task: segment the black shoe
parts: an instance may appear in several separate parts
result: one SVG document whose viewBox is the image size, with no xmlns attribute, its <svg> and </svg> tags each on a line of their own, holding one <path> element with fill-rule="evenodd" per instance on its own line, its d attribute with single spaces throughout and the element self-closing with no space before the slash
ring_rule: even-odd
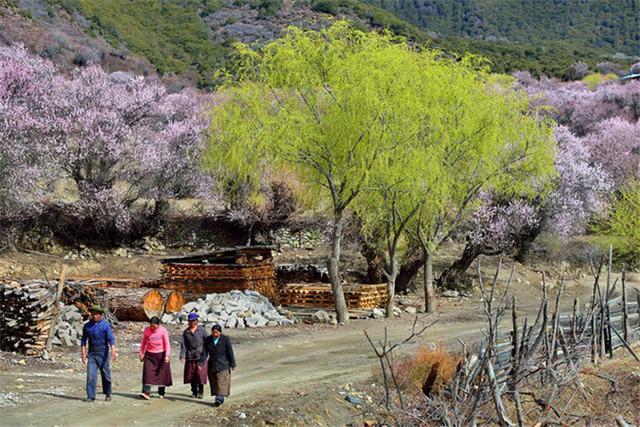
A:
<svg viewBox="0 0 640 427">
<path fill-rule="evenodd" d="M 105 401 L 109 402 L 109 401 L 113 400 L 111 398 L 111 395 L 106 395 L 105 397 Z"/>
<path fill-rule="evenodd" d="M 221 402 L 217 400 L 216 400 L 213 405 L 214 407 L 218 407 L 223 403 Z"/>
<path fill-rule="evenodd" d="M 93 398 L 88 398 L 88 397 L 84 399 L 84 402 L 88 403 L 92 403 L 95 402 L 95 398 L 91 399 Z"/>
</svg>

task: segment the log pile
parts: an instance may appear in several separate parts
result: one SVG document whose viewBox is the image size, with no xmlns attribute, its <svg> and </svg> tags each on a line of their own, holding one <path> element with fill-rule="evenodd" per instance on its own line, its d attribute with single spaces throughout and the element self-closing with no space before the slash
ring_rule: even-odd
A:
<svg viewBox="0 0 640 427">
<path fill-rule="evenodd" d="M 115 315 L 119 321 L 146 321 L 154 316 L 161 317 L 165 311 L 165 303 L 172 294 L 170 312 L 179 312 L 184 304 L 184 297 L 180 291 L 173 291 L 165 289 L 157 289 L 155 282 L 136 279 L 129 279 L 101 278 L 97 277 L 89 279 L 76 279 L 71 282 L 77 286 L 77 291 L 85 295 L 90 295 L 94 297 L 93 303 L 99 304 Z M 79 306 L 77 299 L 75 305 Z"/>
<path fill-rule="evenodd" d="M 19 352 L 29 355 L 39 355 L 45 350 L 54 318 L 59 308 L 56 297 L 58 283 L 49 284 L 48 282 L 35 280 L 27 283 L 9 282 L 0 282 L 0 346 L 2 350 Z"/>
</svg>

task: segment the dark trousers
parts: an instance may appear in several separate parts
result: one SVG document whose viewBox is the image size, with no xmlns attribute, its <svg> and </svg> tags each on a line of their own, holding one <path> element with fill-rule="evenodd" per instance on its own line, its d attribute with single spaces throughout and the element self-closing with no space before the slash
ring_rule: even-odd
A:
<svg viewBox="0 0 640 427">
<path fill-rule="evenodd" d="M 101 378 L 102 390 L 105 395 L 111 395 L 112 391 L 112 386 L 108 351 L 101 352 L 89 352 L 87 356 L 87 376 L 86 387 L 87 397 L 90 399 L 96 399 L 96 392 L 98 371 L 100 372 Z"/>
<path fill-rule="evenodd" d="M 143 385 L 142 392 L 148 394 L 150 394 L 151 390 L 151 385 L 145 385 L 147 384 Z M 158 389 L 158 393 L 160 396 L 164 396 L 165 395 L 166 387 L 164 386 L 159 386 Z"/>
<path fill-rule="evenodd" d="M 197 396 L 199 395 L 203 395 L 204 391 L 204 384 L 202 384 L 195 382 L 191 382 L 191 390 L 192 394 Z"/>
</svg>

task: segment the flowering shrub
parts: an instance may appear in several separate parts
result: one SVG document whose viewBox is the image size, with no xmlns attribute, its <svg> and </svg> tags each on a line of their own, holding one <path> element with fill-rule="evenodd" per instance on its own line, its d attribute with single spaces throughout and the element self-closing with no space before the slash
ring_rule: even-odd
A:
<svg viewBox="0 0 640 427">
<path fill-rule="evenodd" d="M 123 72 L 109 73 L 94 65 L 81 68 L 69 75 L 62 74 L 48 61 L 30 54 L 21 46 L 0 48 L 0 219 L 22 219 L 34 215 L 48 202 L 44 191 L 47 184 L 61 179 L 74 181 L 78 200 L 67 204 L 66 213 L 75 217 L 88 233 L 125 235 L 130 232 L 135 216 L 159 214 L 153 210 L 165 205 L 168 198 L 197 195 L 213 197 L 210 177 L 200 169 L 200 155 L 203 149 L 203 134 L 208 124 L 204 112 L 208 104 L 208 99 L 192 90 L 170 95 L 161 84 Z"/>
</svg>

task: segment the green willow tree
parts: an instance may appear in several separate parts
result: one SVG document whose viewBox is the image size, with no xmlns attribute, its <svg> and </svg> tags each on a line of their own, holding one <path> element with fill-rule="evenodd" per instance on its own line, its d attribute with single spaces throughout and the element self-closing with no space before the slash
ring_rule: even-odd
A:
<svg viewBox="0 0 640 427">
<path fill-rule="evenodd" d="M 429 137 L 441 147 L 439 190 L 424 213 L 416 215 L 417 220 L 412 227 L 425 255 L 424 280 L 426 311 L 433 311 L 433 256 L 442 243 L 456 232 L 477 208 L 478 195 L 487 190 L 500 191 L 506 194 L 532 194 L 544 190 L 544 184 L 554 172 L 553 163 L 555 146 L 550 123 L 531 113 L 528 99 L 510 90 L 491 76 L 481 72 L 479 79 L 452 82 L 446 95 L 451 102 L 443 102 L 439 118 L 432 121 L 442 123 Z"/>
<path fill-rule="evenodd" d="M 382 154 L 393 149 L 397 141 L 390 136 L 406 132 L 403 127 L 416 126 L 410 118 L 400 115 L 408 89 L 406 83 L 413 77 L 403 70 L 404 60 L 410 53 L 410 48 L 387 34 L 365 33 L 350 28 L 347 23 L 341 22 L 319 32 L 291 28 L 280 38 L 257 53 L 239 45 L 231 81 L 225 87 L 227 101 L 214 108 L 211 129 L 211 142 L 206 156 L 210 167 L 220 167 L 222 171 L 245 182 L 257 182 L 260 171 L 266 168 L 286 169 L 295 175 L 307 185 L 307 195 L 319 205 L 329 206 L 333 218 L 331 252 L 327 262 L 339 323 L 348 323 L 348 314 L 338 268 L 340 258 L 345 212 L 368 185 L 372 169 Z"/>
<path fill-rule="evenodd" d="M 340 21 L 322 32 L 289 28 L 282 37 L 256 52 L 241 44 L 224 90 L 226 100 L 213 108 L 211 138 L 206 157 L 209 168 L 219 168 L 221 177 L 228 176 L 243 183 L 258 183 L 260 175 L 267 168 L 287 171 L 305 183 L 307 198 L 330 209 L 332 217 L 331 251 L 327 262 L 339 323 L 347 323 L 348 313 L 340 280 L 339 263 L 346 210 L 371 203 L 371 214 L 361 215 L 370 224 L 386 224 L 387 237 L 373 240 L 391 242 L 385 246 L 393 253 L 386 268 L 389 284 L 397 273 L 397 255 L 402 233 L 416 213 L 443 212 L 448 209 L 446 191 L 460 192 L 455 181 L 454 168 L 470 167 L 469 174 L 484 181 L 481 186 L 496 183 L 502 175 L 489 179 L 482 167 L 493 163 L 477 160 L 479 156 L 491 157 L 516 150 L 527 140 L 535 148 L 544 136 L 534 120 L 528 128 L 515 99 L 490 94 L 484 69 L 476 58 L 448 59 L 438 51 L 416 49 L 389 34 L 363 33 Z M 395 218 L 382 212 L 391 205 L 401 214 Z M 381 235 L 378 227 L 371 225 L 372 234 Z M 416 205 L 415 188 L 421 192 Z"/>
<path fill-rule="evenodd" d="M 475 209 L 479 194 L 489 189 L 510 192 L 534 192 L 533 184 L 543 182 L 546 176 L 552 173 L 554 146 L 550 126 L 529 112 L 528 100 L 512 91 L 496 77 L 488 74 L 476 58 L 470 57 L 457 62 L 440 60 L 430 65 L 424 64 L 416 71 L 419 83 L 415 90 L 424 125 L 404 151 L 409 160 L 402 160 L 395 156 L 395 161 L 377 166 L 375 175 L 377 186 L 358 202 L 363 208 L 359 212 L 369 236 L 381 236 L 379 249 L 385 252 L 385 271 L 390 295 L 394 294 L 397 275 L 398 242 L 405 233 L 405 241 L 419 242 L 425 256 L 425 311 L 430 312 L 434 309 L 433 274 L 433 256 L 443 241 L 454 234 Z"/>
<path fill-rule="evenodd" d="M 603 247 L 607 247 L 611 245 L 613 252 L 618 261 L 626 268 L 638 268 L 640 265 L 640 183 L 636 181 L 632 181 L 626 188 L 621 191 L 608 213 L 594 228 Z"/>
</svg>

